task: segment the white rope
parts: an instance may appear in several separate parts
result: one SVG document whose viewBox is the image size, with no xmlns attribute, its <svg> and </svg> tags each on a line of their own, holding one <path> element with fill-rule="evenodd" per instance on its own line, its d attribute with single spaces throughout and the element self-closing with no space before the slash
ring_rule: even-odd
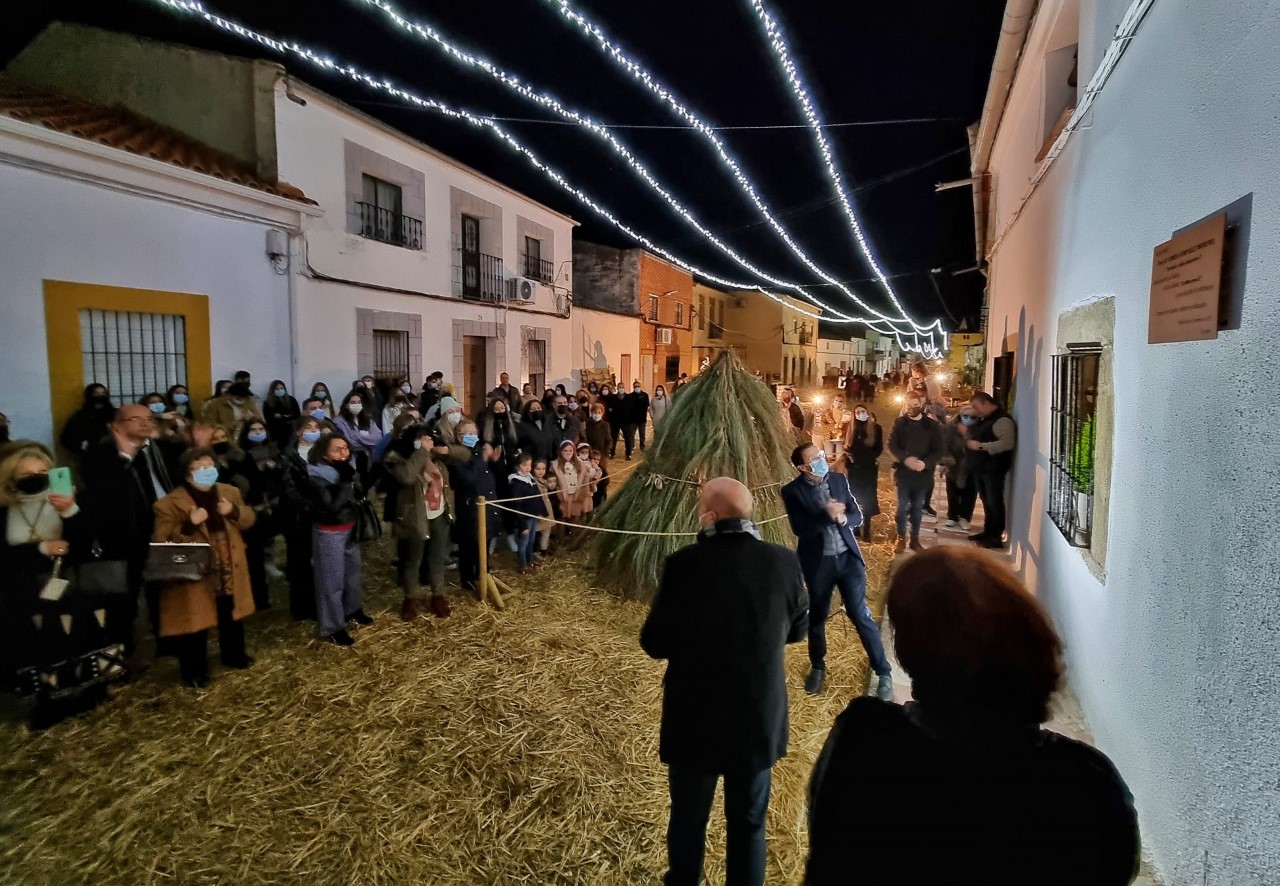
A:
<svg viewBox="0 0 1280 886">
<path fill-rule="evenodd" d="M 643 465 L 643 462 L 638 462 L 629 466 L 606 475 L 593 482 L 603 482 L 622 475 Z M 515 502 L 541 498 L 543 494 L 541 492 L 534 494 L 525 496 L 496 499 L 494 501 L 511 502 Z M 549 496 L 556 495 L 555 491 L 549 491 L 545 494 Z"/>
<path fill-rule="evenodd" d="M 657 537 L 690 537 L 697 536 L 698 532 L 663 532 L 616 529 L 581 523 L 573 523 L 548 517 L 537 516 L 532 518 L 541 522 L 545 522 L 577 529 L 604 532 L 612 534 Z M 531 516 L 522 511 L 507 507 L 497 501 L 486 501 L 485 505 L 525 517 Z M 776 517 L 757 522 L 753 525 L 761 526 L 786 518 L 786 513 Z M 505 498 L 502 502 L 513 501 Z"/>
</svg>

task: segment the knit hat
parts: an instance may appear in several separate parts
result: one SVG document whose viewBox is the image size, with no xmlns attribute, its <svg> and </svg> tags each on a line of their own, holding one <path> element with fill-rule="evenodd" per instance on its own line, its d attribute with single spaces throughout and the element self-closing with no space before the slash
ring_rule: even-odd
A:
<svg viewBox="0 0 1280 886">
<path fill-rule="evenodd" d="M 456 399 L 450 396 L 443 396 L 439 402 L 439 413 L 443 415 L 453 408 L 459 408 L 460 404 Z"/>
</svg>

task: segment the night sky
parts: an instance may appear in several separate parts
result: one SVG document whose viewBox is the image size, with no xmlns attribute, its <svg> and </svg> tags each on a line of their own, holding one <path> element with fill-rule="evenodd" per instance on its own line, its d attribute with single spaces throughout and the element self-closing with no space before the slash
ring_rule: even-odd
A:
<svg viewBox="0 0 1280 886">
<path fill-rule="evenodd" d="M 800 71 L 826 123 L 932 118 L 927 122 L 830 128 L 827 132 L 874 250 L 907 309 L 919 319 L 941 317 L 948 329 L 967 317 L 972 327 L 981 305 L 982 276 L 951 273 L 974 265 L 971 191 L 966 187 L 935 194 L 934 183 L 968 177 L 967 126 L 980 117 L 1004 0 L 895 0 L 774 0 L 766 6 L 781 23 Z M 573 7 L 596 23 L 705 119 L 718 126 L 793 126 L 804 121 L 747 0 L 575 0 Z M 618 68 L 547 0 L 398 0 L 397 8 L 571 107 L 609 124 L 680 126 L 684 122 Z M 317 0 L 307 4 L 249 0 L 207 0 L 205 7 L 275 37 L 294 39 L 416 91 L 487 116 L 560 120 L 398 29 L 360 0 Z M 854 244 L 806 128 L 722 131 L 720 136 L 794 236 L 818 263 L 882 310 L 890 307 Z M 681 129 L 626 128 L 613 131 L 710 229 L 776 277 L 818 283 L 759 217 L 700 135 Z M 694 264 L 736 280 L 750 275 L 710 245 L 651 192 L 608 147 L 578 127 L 536 122 L 506 122 L 507 128 L 620 218 Z M 406 110 L 394 100 L 292 60 L 279 58 L 292 74 L 583 223 L 576 237 L 619 246 L 634 245 L 626 237 L 488 133 L 426 111 Z M 273 56 L 147 0 L 34 4 L 5 12 L 0 34 L 0 60 L 6 61 L 54 17 L 240 55 Z M 838 307 L 853 308 L 837 290 L 825 285 L 812 291 Z"/>
</svg>

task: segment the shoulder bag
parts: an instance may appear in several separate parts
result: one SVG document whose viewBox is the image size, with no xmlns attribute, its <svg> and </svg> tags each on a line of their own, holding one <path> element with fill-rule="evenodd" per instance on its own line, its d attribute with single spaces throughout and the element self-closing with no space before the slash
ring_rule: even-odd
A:
<svg viewBox="0 0 1280 886">
<path fill-rule="evenodd" d="M 373 506 L 366 497 L 356 501 L 356 519 L 352 531 L 357 542 L 366 543 L 380 540 L 382 536 L 382 525 Z"/>
<path fill-rule="evenodd" d="M 189 582 L 198 581 L 209 576 L 212 564 L 212 547 L 207 543 L 152 543 L 149 548 L 148 555 L 143 571 L 144 581 L 165 582 Z"/>
</svg>

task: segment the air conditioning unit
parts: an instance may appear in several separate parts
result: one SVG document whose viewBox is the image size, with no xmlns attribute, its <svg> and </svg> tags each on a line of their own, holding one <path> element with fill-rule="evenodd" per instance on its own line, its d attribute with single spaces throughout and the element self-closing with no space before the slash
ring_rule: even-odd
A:
<svg viewBox="0 0 1280 886">
<path fill-rule="evenodd" d="M 671 345 L 673 341 L 673 330 L 670 328 L 660 328 L 655 331 L 655 338 L 656 344 L 665 345 Z"/>
<path fill-rule="evenodd" d="M 531 303 L 535 301 L 537 293 L 538 281 L 524 277 L 513 277 L 510 282 L 511 288 L 511 301 L 522 303 Z"/>
</svg>

